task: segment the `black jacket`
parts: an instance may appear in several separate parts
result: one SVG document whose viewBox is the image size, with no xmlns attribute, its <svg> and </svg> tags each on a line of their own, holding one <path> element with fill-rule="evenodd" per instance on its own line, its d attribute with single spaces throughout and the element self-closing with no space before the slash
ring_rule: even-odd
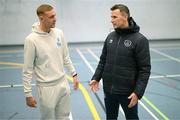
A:
<svg viewBox="0 0 180 120">
<path fill-rule="evenodd" d="M 134 21 L 132 18 L 129 18 L 129 27 L 124 29 L 116 29 L 108 35 L 105 41 L 99 63 L 96 69 L 95 73 L 92 78 L 92 80 L 95 80 L 100 81 L 101 77 L 103 80 L 103 88 L 105 92 L 109 92 L 117 94 L 126 95 L 130 95 L 134 91 L 137 95 L 139 99 L 144 95 L 145 89 L 147 85 L 150 74 L 151 65 L 150 63 L 150 59 L 149 44 L 147 39 L 140 33 L 139 32 L 139 27 Z"/>
</svg>

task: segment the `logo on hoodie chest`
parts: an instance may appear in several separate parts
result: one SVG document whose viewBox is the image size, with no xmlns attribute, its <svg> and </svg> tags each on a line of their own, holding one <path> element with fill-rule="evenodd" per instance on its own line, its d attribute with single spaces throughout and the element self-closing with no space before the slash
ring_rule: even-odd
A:
<svg viewBox="0 0 180 120">
<path fill-rule="evenodd" d="M 110 44 L 114 42 L 113 41 L 111 38 L 109 41 Z"/>
<path fill-rule="evenodd" d="M 60 48 L 61 46 L 61 41 L 59 37 L 58 37 L 56 42 L 57 48 Z"/>
</svg>

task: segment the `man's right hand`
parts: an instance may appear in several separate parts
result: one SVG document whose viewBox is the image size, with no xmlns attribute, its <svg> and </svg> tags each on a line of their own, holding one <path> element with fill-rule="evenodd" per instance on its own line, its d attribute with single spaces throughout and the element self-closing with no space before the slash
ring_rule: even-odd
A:
<svg viewBox="0 0 180 120">
<path fill-rule="evenodd" d="M 34 97 L 26 97 L 26 102 L 27 106 L 31 107 L 36 108 L 37 103 Z"/>
<path fill-rule="evenodd" d="M 91 80 L 89 84 L 92 91 L 95 92 L 99 90 L 99 82 L 95 80 Z"/>
</svg>

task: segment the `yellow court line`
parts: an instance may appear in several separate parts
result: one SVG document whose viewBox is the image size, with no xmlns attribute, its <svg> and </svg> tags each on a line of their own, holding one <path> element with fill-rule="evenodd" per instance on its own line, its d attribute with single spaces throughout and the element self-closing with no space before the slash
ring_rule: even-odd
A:
<svg viewBox="0 0 180 120">
<path fill-rule="evenodd" d="M 14 53 L 23 52 L 23 50 L 0 50 L 0 53 Z"/>
<path fill-rule="evenodd" d="M 19 63 L 10 62 L 6 62 L 0 61 L 0 65 L 9 65 L 14 66 L 23 67 L 23 64 Z"/>
<path fill-rule="evenodd" d="M 87 91 L 80 82 L 79 84 L 79 88 L 83 94 L 86 101 L 91 112 L 93 116 L 94 120 L 100 120 L 100 117 L 92 101 L 90 96 L 89 95 Z M 23 67 L 23 64 L 19 63 L 7 62 L 1 62 L 0 60 L 0 64 L 5 65 L 10 65 L 14 66 Z M 72 83 L 73 81 L 73 79 L 69 76 L 66 75 L 67 79 L 71 81 Z"/>
<path fill-rule="evenodd" d="M 79 87 L 79 88 L 82 92 L 89 107 L 92 114 L 94 118 L 94 120 L 100 120 L 100 118 L 98 112 L 97 112 L 95 107 L 87 91 L 80 82 Z M 66 76 L 72 83 L 73 81 L 73 79 L 71 77 L 67 76 Z"/>
</svg>

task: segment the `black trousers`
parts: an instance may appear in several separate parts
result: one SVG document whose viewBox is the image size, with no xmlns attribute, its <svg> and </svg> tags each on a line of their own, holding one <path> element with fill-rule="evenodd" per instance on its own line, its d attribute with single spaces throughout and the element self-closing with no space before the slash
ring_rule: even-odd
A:
<svg viewBox="0 0 180 120">
<path fill-rule="evenodd" d="M 105 92 L 104 95 L 105 93 L 104 102 L 105 100 L 106 114 L 106 119 L 109 120 L 117 120 L 118 117 L 119 107 L 120 104 L 125 114 L 126 119 L 128 120 L 133 119 L 133 120 L 137 120 L 139 119 L 138 114 L 138 106 L 137 104 L 131 108 L 128 108 L 128 104 L 130 103 L 130 99 L 129 101 L 128 96 L 124 95 L 114 94 Z"/>
</svg>

